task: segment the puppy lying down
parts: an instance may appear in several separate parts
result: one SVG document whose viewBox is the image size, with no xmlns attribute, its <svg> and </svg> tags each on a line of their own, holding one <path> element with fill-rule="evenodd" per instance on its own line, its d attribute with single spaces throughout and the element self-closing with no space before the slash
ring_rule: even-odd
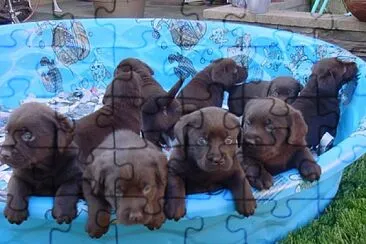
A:
<svg viewBox="0 0 366 244">
<path fill-rule="evenodd" d="M 129 130 L 119 130 L 108 136 L 92 153 L 89 159 L 93 162 L 87 165 L 83 175 L 83 191 L 88 207 L 88 218 L 86 226 L 86 230 L 92 238 L 98 238 L 108 231 L 110 220 L 111 209 L 116 211 L 117 223 L 128 225 L 137 224 L 146 225 L 149 229 L 158 229 L 165 222 L 165 216 L 163 211 L 164 201 L 164 195 L 167 179 L 167 158 L 155 145 Z"/>
<path fill-rule="evenodd" d="M 7 134 L 0 152 L 0 160 L 14 169 L 8 185 L 7 201 L 4 214 L 10 223 L 20 224 L 27 219 L 29 215 L 28 208 L 28 200 L 29 196 L 55 196 L 55 200 L 53 206 L 52 215 L 58 223 L 70 223 L 76 216 L 76 204 L 81 194 L 81 178 L 82 174 L 77 162 L 77 151 L 76 145 L 72 142 L 73 130 L 71 123 L 62 115 L 56 112 L 47 106 L 37 102 L 30 102 L 22 105 L 14 111 L 10 116 L 6 126 Z"/>
<path fill-rule="evenodd" d="M 248 216 L 252 215 L 256 207 L 256 202 L 254 198 L 249 184 L 236 156 L 238 143 L 237 139 L 240 134 L 240 123 L 236 116 L 221 108 L 215 107 L 206 107 L 184 116 L 177 122 L 174 128 L 174 133 L 178 143 L 172 150 L 168 164 L 168 183 L 165 198 L 166 198 L 165 213 L 167 218 L 177 220 L 184 216 L 186 211 L 185 202 L 185 198 L 187 194 L 200 193 L 217 190 L 224 187 L 232 191 L 237 211 L 241 214 Z"/>
<path fill-rule="evenodd" d="M 314 181 L 319 179 L 321 174 L 321 168 L 315 161 L 307 145 L 305 140 L 308 129 L 301 113 L 290 105 L 279 99 L 272 96 L 267 98 L 259 98 L 250 100 L 246 105 L 243 117 L 243 142 L 241 158 L 240 160 L 247 177 L 251 185 L 260 190 L 270 188 L 273 184 L 272 176 L 293 168 L 297 168 L 303 178 L 310 181 Z"/>
<path fill-rule="evenodd" d="M 295 100 L 298 94 L 303 88 L 300 82 L 289 76 L 280 76 L 270 81 L 255 81 L 234 86 L 229 90 L 228 103 L 228 107 L 230 112 L 238 116 L 242 116 L 245 105 L 250 99 L 255 98 L 262 98 L 270 96 L 277 97 L 285 101 L 290 104 Z"/>
</svg>

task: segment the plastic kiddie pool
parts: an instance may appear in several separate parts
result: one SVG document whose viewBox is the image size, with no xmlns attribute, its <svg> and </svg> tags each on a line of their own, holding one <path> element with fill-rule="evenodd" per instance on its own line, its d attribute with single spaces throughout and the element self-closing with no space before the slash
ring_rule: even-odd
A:
<svg viewBox="0 0 366 244">
<path fill-rule="evenodd" d="M 344 169 L 365 153 L 366 149 L 366 95 L 366 73 L 365 62 L 337 46 L 312 38 L 284 31 L 234 23 L 189 21 L 166 19 L 82 19 L 76 20 L 53 21 L 0 26 L 0 104 L 3 111 L 16 108 L 25 99 L 34 96 L 38 98 L 49 99 L 56 96 L 61 92 L 73 92 L 78 89 L 89 90 L 93 87 L 104 88 L 110 81 L 114 69 L 121 59 L 129 57 L 137 57 L 148 63 L 155 70 L 155 77 L 167 90 L 175 83 L 178 75 L 185 74 L 187 83 L 196 72 L 204 68 L 214 59 L 222 57 L 231 57 L 249 68 L 249 76 L 247 81 L 258 79 L 269 80 L 280 75 L 291 75 L 305 84 L 313 63 L 322 58 L 336 56 L 357 61 L 360 71 L 358 82 L 345 86 L 342 92 L 341 117 L 334 147 L 320 156 L 318 160 L 323 172 L 320 181 L 311 184 L 301 180 L 297 170 L 288 171 L 275 177 L 275 185 L 269 190 L 254 193 L 258 200 L 258 205 L 255 215 L 248 218 L 241 217 L 235 212 L 231 194 L 227 191 L 220 191 L 214 194 L 198 194 L 187 197 L 187 216 L 179 221 L 167 221 L 160 230 L 150 231 L 143 226 L 112 225 L 108 233 L 99 240 L 92 240 L 84 230 L 87 213 L 85 202 L 80 201 L 78 206 L 79 216 L 70 224 L 58 225 L 51 216 L 52 198 L 44 197 L 30 197 L 30 218 L 19 226 L 9 224 L 2 214 L 5 204 L 3 199 L 0 203 L 0 214 L 1 243 L 114 243 L 118 242 L 127 243 L 256 243 L 273 242 L 285 237 L 288 233 L 308 223 L 320 214 L 336 194 Z"/>
</svg>

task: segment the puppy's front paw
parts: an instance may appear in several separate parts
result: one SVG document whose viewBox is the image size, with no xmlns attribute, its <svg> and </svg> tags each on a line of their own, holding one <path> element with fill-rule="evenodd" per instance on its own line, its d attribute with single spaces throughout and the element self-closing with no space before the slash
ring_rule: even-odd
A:
<svg viewBox="0 0 366 244">
<path fill-rule="evenodd" d="M 302 177 L 307 180 L 311 182 L 316 181 L 314 180 L 319 180 L 321 173 L 321 168 L 318 164 L 311 162 L 305 162 L 301 164 L 300 170 L 299 170 Z"/>
<path fill-rule="evenodd" d="M 56 204 L 52 210 L 52 214 L 53 218 L 57 221 L 58 224 L 66 223 L 67 224 L 71 223 L 71 222 L 76 216 L 77 212 L 76 207 L 74 208 L 68 207 L 68 208 L 57 205 Z"/>
<path fill-rule="evenodd" d="M 181 198 L 183 199 L 169 199 L 167 200 L 164 208 L 165 214 L 167 219 L 174 219 L 176 222 L 186 214 L 185 199 L 186 198 Z"/>
<path fill-rule="evenodd" d="M 257 206 L 256 199 L 255 201 L 254 197 L 248 197 L 244 199 L 240 199 L 236 200 L 237 204 L 237 209 L 236 209 L 238 213 L 245 216 L 246 217 L 253 215 Z"/>
<path fill-rule="evenodd" d="M 166 218 L 164 214 L 165 213 L 159 213 L 158 215 L 153 217 L 151 221 L 147 224 L 145 226 L 150 230 L 155 230 L 160 229 L 160 228 L 163 224 L 165 222 Z"/>
<path fill-rule="evenodd" d="M 247 175 L 247 178 L 251 186 L 259 190 L 268 189 L 273 185 L 273 177 L 268 172 L 264 171 L 262 171 L 260 175 Z"/>
<path fill-rule="evenodd" d="M 14 224 L 20 225 L 23 221 L 27 220 L 29 213 L 27 209 L 25 210 L 14 210 L 12 209 L 8 206 L 7 205 L 4 211 L 4 216 L 8 219 L 9 223 Z"/>
<path fill-rule="evenodd" d="M 98 225 L 97 223 L 94 223 L 94 221 L 88 221 L 87 225 L 86 226 L 86 231 L 92 239 L 93 238 L 97 238 L 97 239 L 101 237 L 106 233 L 108 232 L 108 230 L 109 226 L 106 227 Z"/>
</svg>

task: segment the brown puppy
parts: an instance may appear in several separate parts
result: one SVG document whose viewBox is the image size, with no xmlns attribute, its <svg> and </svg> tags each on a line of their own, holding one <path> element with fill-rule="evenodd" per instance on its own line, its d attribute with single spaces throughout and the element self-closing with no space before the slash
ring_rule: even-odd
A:
<svg viewBox="0 0 366 244">
<path fill-rule="evenodd" d="M 160 228 L 166 219 L 163 211 L 164 201 L 164 196 L 167 179 L 167 158 L 156 146 L 147 140 L 141 138 L 134 132 L 127 130 L 119 130 L 107 137 L 93 152 L 93 160 L 92 164 L 88 165 L 83 175 L 83 191 L 88 207 L 88 221 L 86 225 L 86 230 L 91 237 L 99 238 L 109 230 L 111 208 L 116 211 L 117 223 L 128 225 L 141 224 L 146 226 L 151 230 Z"/>
<path fill-rule="evenodd" d="M 72 142 L 72 137 L 73 127 L 67 118 L 43 104 L 35 102 L 30 102 L 22 105 L 13 112 L 10 117 L 6 126 L 7 134 L 0 152 L 0 160 L 4 163 L 12 167 L 13 171 L 8 185 L 7 204 L 3 213 L 10 223 L 20 224 L 28 218 L 28 199 L 31 195 L 46 196 L 55 196 L 55 199 L 52 211 L 52 215 L 58 223 L 70 223 L 76 216 L 77 209 L 76 204 L 81 194 L 81 178 L 82 174 L 77 161 L 77 148 Z"/>
<path fill-rule="evenodd" d="M 238 116 L 242 116 L 246 102 L 253 98 L 258 98 L 271 96 L 280 98 L 290 104 L 294 101 L 298 94 L 303 88 L 300 82 L 291 77 L 287 76 L 281 76 L 276 78 L 269 82 L 267 81 L 255 81 L 248 83 L 244 83 L 240 85 L 235 86 L 229 90 L 228 103 L 228 107 L 230 112 Z"/>
<path fill-rule="evenodd" d="M 336 58 L 326 58 L 315 63 L 312 68 L 312 72 L 307 83 L 304 88 L 300 93 L 297 99 L 293 102 L 292 106 L 301 112 L 308 126 L 309 130 L 306 139 L 308 147 L 315 147 L 319 144 L 322 136 L 327 132 L 335 138 L 340 115 L 338 94 L 341 87 L 348 82 L 357 77 L 358 70 L 356 62 L 348 62 L 342 61 Z"/>
<path fill-rule="evenodd" d="M 272 176 L 292 168 L 297 168 L 304 179 L 311 181 L 318 180 L 321 173 L 321 168 L 314 160 L 309 148 L 307 148 L 305 138 L 307 131 L 307 126 L 300 112 L 279 98 L 272 97 L 265 98 L 251 99 L 246 105 L 243 117 L 243 145 L 242 149 L 241 162 L 247 177 L 251 185 L 260 190 L 269 188 L 273 185 Z"/>
<path fill-rule="evenodd" d="M 184 79 L 179 79 L 167 93 L 160 84 L 153 78 L 154 72 L 148 65 L 139 59 L 131 58 L 123 59 L 115 70 L 115 74 L 117 74 L 126 68 L 131 68 L 140 75 L 143 81 L 142 91 L 145 101 L 142 107 L 142 130 L 144 137 L 159 146 L 164 145 L 169 145 L 169 139 L 173 140 L 173 127 L 182 114 L 181 105 L 177 99 L 175 99 L 176 94 L 182 86 Z"/>
<path fill-rule="evenodd" d="M 139 75 L 132 71 L 125 71 L 118 74 L 107 87 L 103 100 L 103 107 L 92 113 L 76 121 L 75 135 L 74 140 L 80 148 L 79 160 L 84 164 L 86 158 L 92 150 L 96 147 L 110 134 L 119 129 L 129 129 L 138 134 L 140 133 L 141 127 L 141 106 L 143 102 L 142 93 L 141 91 L 142 81 Z"/>
<path fill-rule="evenodd" d="M 187 85 L 180 92 L 177 97 L 183 106 L 183 114 L 187 114 L 204 107 L 214 106 L 218 107 L 222 107 L 224 91 L 227 91 L 237 83 L 244 82 L 248 76 L 247 69 L 236 64 L 236 62 L 229 58 L 221 58 L 214 61 L 201 71 L 197 73 Z"/>
<path fill-rule="evenodd" d="M 173 219 L 177 220 L 185 215 L 185 198 L 186 194 L 214 191 L 224 187 L 230 189 L 235 200 L 236 210 L 241 214 L 248 216 L 253 214 L 256 207 L 256 202 L 253 196 L 250 186 L 240 165 L 236 157 L 237 149 L 237 137 L 240 136 L 240 124 L 236 116 L 221 108 L 215 107 L 206 107 L 187 115 L 183 116 L 177 123 L 174 128 L 175 134 L 178 144 L 172 151 L 168 164 L 168 182 L 166 194 L 166 198 L 165 213 L 168 219 Z"/>
</svg>

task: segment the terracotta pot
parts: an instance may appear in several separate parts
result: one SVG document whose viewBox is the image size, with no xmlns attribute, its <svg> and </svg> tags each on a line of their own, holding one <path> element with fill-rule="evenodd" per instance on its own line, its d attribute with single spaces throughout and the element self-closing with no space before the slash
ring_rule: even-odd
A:
<svg viewBox="0 0 366 244">
<path fill-rule="evenodd" d="M 353 14 L 352 15 L 356 17 L 359 21 L 366 22 L 366 0 L 344 0 L 344 2 L 349 11 Z"/>
<path fill-rule="evenodd" d="M 144 16 L 145 4 L 145 0 L 93 0 L 94 9 L 96 10 L 95 15 L 96 18 L 110 18 L 114 17 L 121 18 L 143 18 Z"/>
</svg>

